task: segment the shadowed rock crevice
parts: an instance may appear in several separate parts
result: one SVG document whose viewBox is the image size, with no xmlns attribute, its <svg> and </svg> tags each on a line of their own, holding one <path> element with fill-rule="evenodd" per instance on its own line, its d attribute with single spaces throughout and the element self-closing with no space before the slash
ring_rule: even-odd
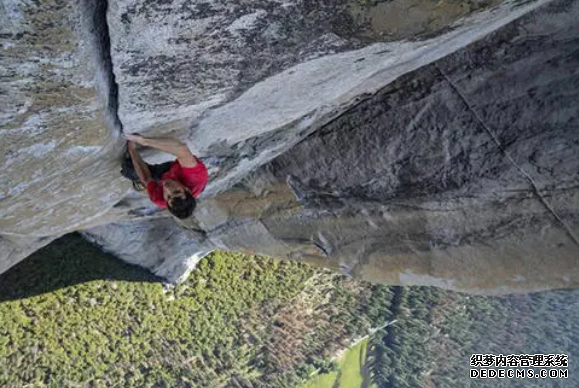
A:
<svg viewBox="0 0 579 388">
<path fill-rule="evenodd" d="M 119 100 L 119 89 L 116 82 L 111 54 L 111 45 L 107 18 L 108 0 L 82 0 L 83 10 L 85 14 L 83 18 L 85 22 L 87 30 L 93 39 L 95 52 L 94 55 L 99 69 L 98 74 L 101 84 L 101 92 L 107 104 L 106 109 L 106 115 L 111 131 L 111 136 L 116 137 L 123 131 L 122 124 L 118 114 Z"/>
</svg>

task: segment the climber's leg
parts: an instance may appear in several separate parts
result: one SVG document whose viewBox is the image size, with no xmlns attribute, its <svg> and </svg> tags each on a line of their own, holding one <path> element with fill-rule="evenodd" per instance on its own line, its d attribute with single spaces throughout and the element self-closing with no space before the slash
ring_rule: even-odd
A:
<svg viewBox="0 0 579 388">
<path fill-rule="evenodd" d="M 132 181 L 139 181 L 139 178 L 135 170 L 133 165 L 132 160 L 128 152 L 127 151 L 123 157 L 123 159 L 121 165 L 121 170 L 120 172 L 122 176 Z"/>
</svg>

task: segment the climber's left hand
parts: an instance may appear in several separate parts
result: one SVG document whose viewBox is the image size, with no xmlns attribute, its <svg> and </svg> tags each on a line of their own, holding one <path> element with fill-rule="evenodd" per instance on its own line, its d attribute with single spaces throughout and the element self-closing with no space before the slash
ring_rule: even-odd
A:
<svg viewBox="0 0 579 388">
<path fill-rule="evenodd" d="M 136 143 L 142 145 L 144 145 L 145 138 L 141 135 L 137 133 L 132 133 L 134 134 L 124 134 L 124 136 L 128 141 Z"/>
</svg>

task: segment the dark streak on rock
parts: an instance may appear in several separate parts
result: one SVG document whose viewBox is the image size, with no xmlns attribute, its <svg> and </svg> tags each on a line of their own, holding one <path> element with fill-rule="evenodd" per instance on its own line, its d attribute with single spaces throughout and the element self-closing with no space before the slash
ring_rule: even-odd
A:
<svg viewBox="0 0 579 388">
<path fill-rule="evenodd" d="M 122 124 L 118 115 L 118 86 L 115 80 L 115 75 L 113 71 L 113 65 L 111 55 L 111 48 L 107 15 L 108 4 L 107 0 L 84 0 L 83 5 L 87 18 L 85 19 L 89 33 L 94 38 L 94 46 L 97 51 L 96 55 L 98 62 L 98 67 L 102 73 L 105 83 L 104 88 L 107 92 L 107 105 L 106 110 L 107 114 L 107 118 L 111 127 L 112 137 L 123 131 Z"/>
</svg>

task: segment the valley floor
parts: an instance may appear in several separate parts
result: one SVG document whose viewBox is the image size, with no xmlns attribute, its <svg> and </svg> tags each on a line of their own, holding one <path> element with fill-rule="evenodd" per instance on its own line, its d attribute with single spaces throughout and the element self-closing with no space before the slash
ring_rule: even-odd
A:
<svg viewBox="0 0 579 388">
<path fill-rule="evenodd" d="M 266 258 L 218 252 L 202 260 L 188 280 L 176 286 L 169 286 L 140 268 L 128 265 L 102 252 L 76 235 L 68 235 L 41 250 L 0 277 L 0 387 L 285 387 L 315 388 L 436 387 L 576 387 L 579 379 L 579 291 L 550 292 L 501 298 L 474 296 L 421 287 L 390 287 L 359 282 L 328 271 L 301 264 Z M 469 379 L 469 361 L 472 353 L 491 354 L 565 354 L 569 356 L 569 377 L 565 379 Z M 344 352 L 356 338 L 369 337 Z M 375 332 L 369 330 L 393 321 L 391 325 Z"/>
</svg>

